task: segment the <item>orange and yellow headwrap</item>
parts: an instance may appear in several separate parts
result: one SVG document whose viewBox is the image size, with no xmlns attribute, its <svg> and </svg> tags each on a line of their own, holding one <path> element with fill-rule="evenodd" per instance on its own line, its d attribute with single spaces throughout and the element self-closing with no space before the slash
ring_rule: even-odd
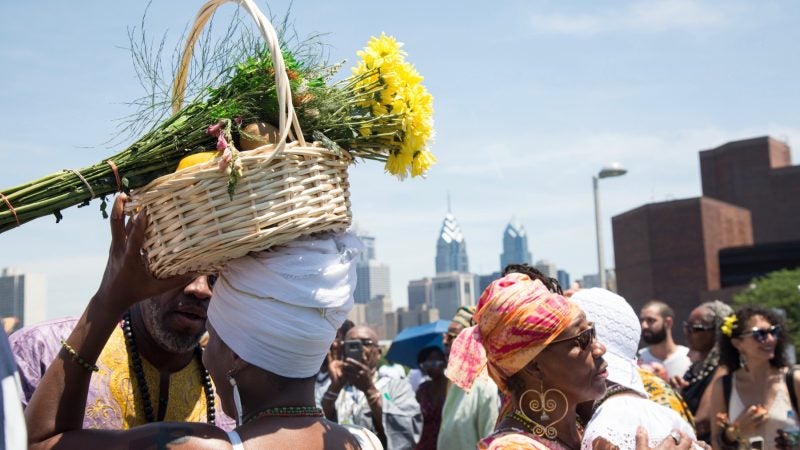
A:
<svg viewBox="0 0 800 450">
<path fill-rule="evenodd" d="M 469 390 L 475 379 L 486 370 L 503 392 L 507 393 L 506 381 L 533 359 L 573 321 L 581 311 L 574 303 L 560 295 L 552 293 L 538 280 L 532 280 L 525 274 L 512 273 L 490 284 L 480 298 L 474 318 L 476 325 L 461 332 L 451 347 L 447 371 L 448 378 L 463 389 Z"/>
</svg>

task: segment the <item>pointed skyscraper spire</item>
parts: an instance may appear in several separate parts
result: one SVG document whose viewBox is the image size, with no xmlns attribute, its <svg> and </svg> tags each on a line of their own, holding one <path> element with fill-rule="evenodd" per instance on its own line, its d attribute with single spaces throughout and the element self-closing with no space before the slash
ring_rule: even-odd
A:
<svg viewBox="0 0 800 450">
<path fill-rule="evenodd" d="M 450 206 L 450 197 L 448 191 L 448 211 L 443 221 L 437 242 L 436 265 L 436 273 L 457 272 L 469 272 L 466 245 L 462 231 L 451 211 Z"/>
<path fill-rule="evenodd" d="M 524 227 L 516 217 L 513 216 L 505 229 L 503 237 L 503 252 L 500 256 L 500 268 L 501 272 L 508 264 L 532 264 L 532 256 L 528 248 L 527 233 Z"/>
</svg>

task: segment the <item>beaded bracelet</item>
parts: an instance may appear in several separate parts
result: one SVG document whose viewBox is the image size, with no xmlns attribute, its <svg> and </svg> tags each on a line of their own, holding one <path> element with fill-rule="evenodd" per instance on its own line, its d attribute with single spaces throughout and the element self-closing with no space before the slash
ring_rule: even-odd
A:
<svg viewBox="0 0 800 450">
<path fill-rule="evenodd" d="M 95 364 L 90 364 L 81 357 L 65 340 L 61 340 L 62 347 L 71 355 L 73 361 L 74 361 L 83 367 L 88 371 L 93 372 L 99 372 L 99 367 Z"/>
</svg>

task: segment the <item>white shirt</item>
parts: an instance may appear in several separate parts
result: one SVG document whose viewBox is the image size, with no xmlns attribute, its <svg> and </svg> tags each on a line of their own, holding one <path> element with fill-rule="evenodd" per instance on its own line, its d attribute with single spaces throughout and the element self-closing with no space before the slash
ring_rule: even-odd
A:
<svg viewBox="0 0 800 450">
<path fill-rule="evenodd" d="M 601 436 L 621 450 L 635 450 L 636 431 L 638 426 L 643 426 L 647 431 L 650 447 L 654 447 L 666 438 L 672 430 L 678 430 L 696 440 L 693 428 L 677 413 L 671 409 L 641 397 L 634 393 L 615 394 L 605 400 L 594 413 L 585 430 L 581 446 L 582 450 L 592 449 L 592 442 Z M 635 414 L 630 413 L 635 410 Z"/>
<path fill-rule="evenodd" d="M 669 378 L 676 376 L 683 376 L 691 365 L 691 361 L 688 356 L 689 349 L 683 345 L 678 345 L 673 353 L 663 360 L 656 358 L 650 351 L 650 347 L 642 348 L 639 353 L 639 360 L 644 364 L 649 364 L 655 362 L 661 363 L 665 368 Z"/>
</svg>

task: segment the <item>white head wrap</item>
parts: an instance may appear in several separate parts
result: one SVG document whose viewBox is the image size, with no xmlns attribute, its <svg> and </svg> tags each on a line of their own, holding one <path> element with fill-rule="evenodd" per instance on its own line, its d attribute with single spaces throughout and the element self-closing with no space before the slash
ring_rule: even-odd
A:
<svg viewBox="0 0 800 450">
<path fill-rule="evenodd" d="M 337 331 L 353 305 L 353 295 L 356 285 L 356 260 L 363 247 L 361 241 L 352 233 L 329 233 L 304 238 L 229 262 L 221 274 L 208 307 L 208 319 L 221 339 L 240 357 L 251 364 L 285 377 L 294 378 L 307 378 L 318 372 Z"/>
<path fill-rule="evenodd" d="M 594 323 L 598 341 L 604 344 L 606 348 L 606 352 L 603 357 L 608 364 L 608 376 L 609 380 L 647 396 L 647 394 L 637 368 L 636 356 L 641 333 L 641 327 L 638 317 L 632 308 L 623 297 L 602 288 L 581 289 L 569 298 L 578 305 L 585 313 L 587 320 Z"/>
</svg>

